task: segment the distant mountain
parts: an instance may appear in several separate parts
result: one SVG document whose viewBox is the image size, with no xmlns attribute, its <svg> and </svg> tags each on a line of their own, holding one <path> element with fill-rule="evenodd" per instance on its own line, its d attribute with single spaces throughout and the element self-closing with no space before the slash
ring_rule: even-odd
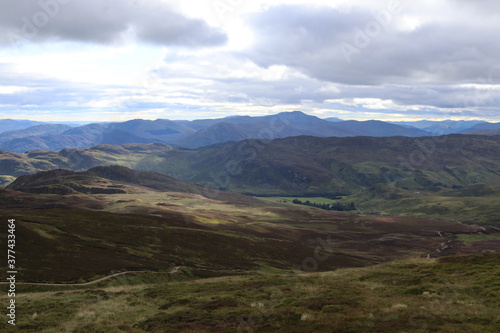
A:
<svg viewBox="0 0 500 333">
<path fill-rule="evenodd" d="M 133 120 L 120 123 L 98 123 L 90 124 L 69 129 L 57 135 L 44 135 L 15 138 L 0 144 L 0 149 L 16 152 L 23 152 L 35 150 L 58 150 L 66 148 L 84 148 L 102 144 L 113 144 L 117 145 L 129 143 L 143 143 L 166 142 L 172 142 L 187 135 L 195 132 L 195 130 L 173 121 L 160 119 L 155 121 L 145 120 Z M 10 138 L 6 134 L 5 139 Z"/>
<path fill-rule="evenodd" d="M 33 136 L 58 135 L 72 128 L 71 126 L 59 124 L 45 124 L 43 125 L 39 125 L 33 126 L 23 129 L 14 130 L 6 131 L 0 134 L 0 143 L 2 143 L 14 139 L 23 138 Z"/>
<path fill-rule="evenodd" d="M 413 137 L 428 136 L 432 135 L 430 132 L 415 128 L 409 128 L 385 122 L 381 121 L 372 120 L 366 121 L 356 121 L 352 120 L 350 121 L 344 121 L 335 123 L 346 129 L 348 129 L 354 132 L 360 136 L 385 137 L 394 136 L 400 136 Z"/>
<path fill-rule="evenodd" d="M 148 139 L 158 142 L 170 143 L 197 131 L 183 124 L 173 121 L 165 119 L 158 119 L 153 121 L 149 120 L 136 119 L 120 123 L 113 123 L 108 126 L 106 133 L 111 137 L 114 132 L 117 131 L 125 133 L 129 133 L 137 137 Z M 110 142 L 102 142 L 106 144 Z"/>
<path fill-rule="evenodd" d="M 211 145 L 216 143 L 232 141 L 240 141 L 252 137 L 253 132 L 249 129 L 242 126 L 224 122 L 218 123 L 206 129 L 201 130 L 185 138 L 176 141 L 176 144 L 185 147 L 198 147 Z"/>
<path fill-rule="evenodd" d="M 344 121 L 344 120 L 337 117 L 330 117 L 328 118 L 324 118 L 324 120 L 325 120 L 333 122 L 339 122 Z"/>
<path fill-rule="evenodd" d="M 59 150 L 67 147 L 80 148 L 84 148 L 96 145 L 102 142 L 106 128 L 106 126 L 101 124 L 92 124 L 69 129 L 58 135 L 51 135 L 33 136 L 13 139 L 0 144 L 0 149 L 16 152 L 22 152 L 38 150 Z"/>
<path fill-rule="evenodd" d="M 457 121 L 450 120 L 440 121 L 435 121 L 421 120 L 423 121 L 407 122 L 391 122 L 391 123 L 407 127 L 414 127 L 429 132 L 433 135 L 443 135 L 459 133 L 463 131 L 468 129 L 473 126 L 480 123 L 485 123 L 482 121 L 463 121 L 465 120 Z"/>
<path fill-rule="evenodd" d="M 154 121 L 138 119 L 115 123 L 98 123 L 75 127 L 61 133 L 48 131 L 28 136 L 6 133 L 0 141 L 0 149 L 16 152 L 24 152 L 34 150 L 59 150 L 65 148 L 84 148 L 102 144 L 111 144 L 118 145 L 130 143 L 163 143 L 191 149 L 227 142 L 249 139 L 263 139 L 268 140 L 305 135 L 319 137 L 351 137 L 358 136 L 381 137 L 399 136 L 412 137 L 430 136 L 438 130 L 431 128 L 432 132 L 407 125 L 399 125 L 375 120 L 365 121 L 331 121 L 312 116 L 299 111 L 292 111 L 273 115 L 256 117 L 244 116 L 236 116 L 217 119 L 211 119 L 188 121 L 175 121 L 160 119 Z M 464 127 L 467 123 L 452 123 L 454 129 Z M 431 123 L 422 123 L 418 126 L 425 126 Z"/>
<path fill-rule="evenodd" d="M 204 121 L 195 121 L 191 123 L 186 123 L 187 127 L 193 124 L 199 129 L 210 124 L 212 125 L 174 143 L 180 146 L 191 148 L 196 148 L 226 141 L 235 141 L 254 138 L 265 139 L 273 139 L 304 135 L 323 137 L 376 136 L 403 136 L 414 137 L 430 135 L 430 133 L 414 128 L 408 128 L 379 121 L 367 121 L 363 122 L 353 121 L 341 121 L 335 122 L 329 121 L 305 114 L 299 111 L 285 112 L 270 116 L 256 117 L 243 116 L 223 118 L 223 122 L 218 123 L 213 119 Z"/>
<path fill-rule="evenodd" d="M 433 135 L 459 134 L 462 133 L 480 135 L 494 135 L 499 134 L 498 130 L 500 130 L 500 123 L 492 123 L 481 121 L 463 121 L 465 120 L 457 121 L 450 120 L 440 121 L 433 121 L 421 120 L 423 121 L 411 122 L 391 122 L 395 124 L 408 127 L 413 127 L 421 129 L 431 133 Z"/>
<path fill-rule="evenodd" d="M 496 123 L 480 123 L 473 126 L 462 131 L 460 132 L 463 133 L 476 131 L 489 130 L 496 130 L 500 129 L 500 122 Z"/>
<path fill-rule="evenodd" d="M 22 120 L 4 119 L 0 119 L 0 133 L 7 131 L 22 129 L 37 125 L 41 125 L 45 123 L 42 122 L 27 120 Z"/>
</svg>

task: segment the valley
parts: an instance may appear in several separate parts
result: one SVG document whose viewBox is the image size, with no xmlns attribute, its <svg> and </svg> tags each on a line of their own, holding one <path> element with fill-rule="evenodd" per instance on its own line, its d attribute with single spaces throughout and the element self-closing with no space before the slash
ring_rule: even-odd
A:
<svg viewBox="0 0 500 333">
<path fill-rule="evenodd" d="M 498 325 L 498 264 L 500 248 L 500 184 L 497 136 L 451 135 L 433 141 L 429 138 L 318 138 L 305 136 L 271 140 L 247 140 L 195 149 L 183 149 L 160 143 L 101 145 L 85 149 L 40 150 L 24 153 L 0 152 L 0 162 L 5 188 L 0 189 L 0 217 L 16 220 L 17 243 L 19 328 L 0 326 L 6 332 L 124 331 L 137 332 L 183 331 L 188 332 L 329 332 L 342 324 L 343 332 L 404 330 L 409 331 L 466 329 L 473 332 L 493 332 Z M 423 163 L 406 164 L 403 158 L 427 151 Z M 109 314 L 118 306 L 128 310 L 126 318 Z M 327 210 L 324 205 L 354 208 L 349 211 Z M 258 294 L 244 293 L 246 286 L 257 288 Z M 68 305 L 63 312 L 54 302 Z M 473 281 L 463 278 L 474 274 Z"/>
<path fill-rule="evenodd" d="M 91 0 L 4 0 L 0 4 L 0 258 L 0 333 L 500 333 L 500 44 L 498 40 L 500 1 L 389 1 Z"/>
</svg>

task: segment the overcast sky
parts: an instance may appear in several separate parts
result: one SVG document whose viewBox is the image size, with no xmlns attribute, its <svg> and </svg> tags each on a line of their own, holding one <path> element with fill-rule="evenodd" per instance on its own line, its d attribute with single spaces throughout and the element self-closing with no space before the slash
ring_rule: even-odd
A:
<svg viewBox="0 0 500 333">
<path fill-rule="evenodd" d="M 1 0 L 0 5 L 0 118 L 70 121 L 120 121 L 138 118 L 198 119 L 240 115 L 265 115 L 296 110 L 320 117 L 339 117 L 345 119 L 413 120 L 474 119 L 500 122 L 500 2 L 492 0 L 471 1 L 467 0 L 373 0 L 367 1 L 317 0 Z"/>
</svg>

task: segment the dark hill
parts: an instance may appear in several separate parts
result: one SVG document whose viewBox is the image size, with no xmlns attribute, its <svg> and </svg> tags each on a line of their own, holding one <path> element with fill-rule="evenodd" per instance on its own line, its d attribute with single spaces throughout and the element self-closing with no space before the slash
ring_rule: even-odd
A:
<svg viewBox="0 0 500 333">
<path fill-rule="evenodd" d="M 236 193 L 222 192 L 212 189 L 208 190 L 201 186 L 176 179 L 172 177 L 154 172 L 136 171 L 125 167 L 113 165 L 114 166 L 99 166 L 83 172 L 78 172 L 60 169 L 40 172 L 30 175 L 20 176 L 12 183 L 7 188 L 23 192 L 32 193 L 65 194 L 77 193 L 94 194 L 134 193 L 140 187 L 162 192 L 177 192 L 195 194 L 205 196 L 214 197 L 231 202 L 243 202 L 250 203 L 256 200 Z"/>
<path fill-rule="evenodd" d="M 136 171 L 120 166 L 99 166 L 84 172 L 77 172 L 60 169 L 41 172 L 31 175 L 27 175 L 19 177 L 11 184 L 7 188 L 25 192 L 36 193 L 52 193 L 63 194 L 75 192 L 90 193 L 94 194 L 99 193 L 111 194 L 114 193 L 125 193 L 122 186 L 118 186 L 125 184 L 135 186 L 141 186 L 160 191 L 167 191 L 191 193 L 201 192 L 201 188 L 197 185 L 184 182 L 165 175 L 152 172 L 142 172 Z M 103 180 L 112 181 L 107 182 Z"/>
</svg>

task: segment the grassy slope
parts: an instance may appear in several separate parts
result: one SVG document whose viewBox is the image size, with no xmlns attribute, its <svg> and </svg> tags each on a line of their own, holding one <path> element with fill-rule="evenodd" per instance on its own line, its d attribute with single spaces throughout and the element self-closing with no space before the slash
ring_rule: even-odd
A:
<svg viewBox="0 0 500 333">
<path fill-rule="evenodd" d="M 167 278 L 145 274 L 120 278 L 91 287 L 34 287 L 19 285 L 17 299 L 17 327 L 10 327 L 3 320 L 0 324 L 2 332 L 186 332 L 329 332 L 466 332 L 491 333 L 500 331 L 500 254 L 483 254 L 470 256 L 446 257 L 439 259 L 415 259 L 388 263 L 364 268 L 344 269 L 333 272 L 277 275 L 271 274 L 191 280 L 188 272 L 182 271 Z M 3 305 L 7 300 L 3 293 L 0 298 Z"/>
<path fill-rule="evenodd" d="M 388 215 L 409 216 L 442 219 L 456 220 L 466 223 L 470 223 L 500 227 L 500 193 L 500 187 L 487 187 L 492 192 L 482 193 L 468 193 L 460 190 L 452 191 L 429 192 L 427 191 L 406 191 L 392 187 L 380 187 L 371 191 L 361 192 L 355 195 L 345 198 L 344 202 L 355 201 L 357 208 L 365 213 Z M 456 196 L 452 196 L 454 193 L 460 194 Z"/>
</svg>

